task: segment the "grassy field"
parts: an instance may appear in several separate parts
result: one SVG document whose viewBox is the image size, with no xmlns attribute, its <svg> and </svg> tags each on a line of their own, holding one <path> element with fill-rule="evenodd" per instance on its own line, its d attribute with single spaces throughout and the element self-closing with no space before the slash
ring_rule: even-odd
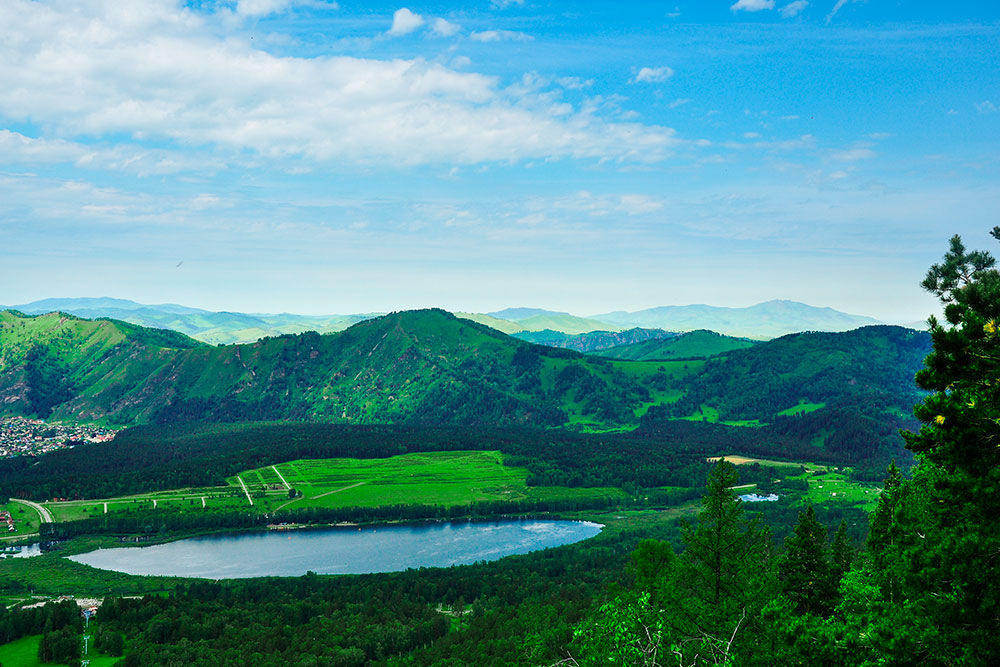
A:
<svg viewBox="0 0 1000 667">
<path fill-rule="evenodd" d="M 881 488 L 877 485 L 860 483 L 849 479 L 848 470 L 827 465 L 808 462 L 790 462 L 748 457 L 737 455 L 727 455 L 723 457 L 710 457 L 709 462 L 724 458 L 735 465 L 757 464 L 776 467 L 803 467 L 806 471 L 802 474 L 788 477 L 788 479 L 804 479 L 809 485 L 808 491 L 802 495 L 801 502 L 808 504 L 842 504 L 858 507 L 870 513 L 876 507 Z"/>
<path fill-rule="evenodd" d="M 719 457 L 711 457 L 707 459 L 710 462 L 715 462 L 722 458 L 724 458 L 735 465 L 740 465 L 757 463 L 763 465 L 777 467 L 789 466 L 792 467 L 805 466 L 808 472 L 809 466 L 815 464 L 810 464 L 794 462 L 781 461 L 770 459 L 747 457 L 740 455 L 726 455 Z"/>
<path fill-rule="evenodd" d="M 804 498 L 805 502 L 814 504 L 835 503 L 855 505 L 869 512 L 875 509 L 881 489 L 878 485 L 861 484 L 851 480 L 842 472 L 830 469 L 825 471 L 818 471 L 806 474 L 805 478 L 809 484 L 809 490 Z"/>
<path fill-rule="evenodd" d="M 41 662 L 38 658 L 38 650 L 42 635 L 32 635 L 0 646 L 0 666 L 35 667 L 61 665 L 68 665 L 65 663 Z M 86 658 L 89 662 L 90 667 L 109 667 L 122 660 L 122 657 L 104 656 L 92 650 Z M 74 661 L 69 665 L 77 665 L 79 661 Z"/>
<path fill-rule="evenodd" d="M 410 454 L 383 459 L 334 459 L 294 461 L 239 474 L 255 502 L 274 510 L 282 508 L 372 506 L 411 504 L 452 506 L 481 501 L 530 499 L 535 500 L 620 495 L 617 489 L 571 489 L 556 487 L 527 487 L 527 470 L 505 466 L 499 451 L 481 452 L 443 452 Z M 288 487 L 303 493 L 300 498 L 288 499 Z"/>
<path fill-rule="evenodd" d="M 23 536 L 37 533 L 40 521 L 40 518 L 37 511 L 31 507 L 20 503 L 10 502 L 4 505 L 0 505 L 0 509 L 9 512 L 14 521 L 15 530 L 8 532 L 5 524 L 0 524 L 0 538 L 13 539 Z"/>
<path fill-rule="evenodd" d="M 808 413 L 816 411 L 826 407 L 826 402 L 814 403 L 802 400 L 795 406 L 778 412 L 777 415 L 784 416 L 794 416 Z"/>
<path fill-rule="evenodd" d="M 496 500 L 543 500 L 569 498 L 586 498 L 622 495 L 618 489 L 598 488 L 527 487 L 527 469 L 504 466 L 501 453 L 494 451 L 458 451 L 408 454 L 384 459 L 325 459 L 299 460 L 242 472 L 228 479 L 225 487 L 190 488 L 109 499 L 44 503 L 58 522 L 98 516 L 106 512 L 129 511 L 159 508 L 194 509 L 244 509 L 251 505 L 260 512 L 311 507 L 333 508 L 355 506 L 371 507 L 401 504 L 439 505 L 449 506 Z M 302 495 L 293 499 L 288 495 L 290 487 Z"/>
</svg>

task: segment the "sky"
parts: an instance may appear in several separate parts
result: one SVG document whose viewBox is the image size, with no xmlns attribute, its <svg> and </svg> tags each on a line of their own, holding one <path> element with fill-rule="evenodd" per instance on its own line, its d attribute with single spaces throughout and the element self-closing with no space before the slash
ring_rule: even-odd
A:
<svg viewBox="0 0 1000 667">
<path fill-rule="evenodd" d="M 695 303 L 735 307 L 785 298 L 891 321 L 922 321 L 937 305 L 918 283 L 957 232 L 970 246 L 1000 251 L 987 233 L 1000 219 L 1000 3 L 898 0 L 712 0 L 614 3 L 513 0 L 414 3 L 307 0 L 3 0 L 0 4 L 0 303 L 17 304 L 48 297 L 107 296 L 246 312 L 355 313 L 430 307 L 482 312 L 513 306 L 543 307 L 582 315 Z"/>
</svg>

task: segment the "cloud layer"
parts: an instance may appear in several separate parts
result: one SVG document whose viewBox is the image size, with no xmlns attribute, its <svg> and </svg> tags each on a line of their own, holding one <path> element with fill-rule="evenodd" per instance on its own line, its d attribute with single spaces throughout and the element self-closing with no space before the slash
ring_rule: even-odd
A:
<svg viewBox="0 0 1000 667">
<path fill-rule="evenodd" d="M 585 107 L 575 109 L 537 90 L 503 86 L 497 78 L 459 71 L 420 58 L 384 60 L 341 56 L 308 58 L 272 55 L 239 38 L 216 38 L 211 20 L 168 0 L 58 1 L 45 5 L 25 0 L 8 0 L 0 9 L 0 117 L 45 128 L 62 140 L 128 135 L 136 142 L 154 142 L 262 155 L 272 159 L 301 158 L 322 162 L 387 163 L 405 165 L 573 158 L 650 161 L 663 160 L 678 141 L 670 128 L 609 121 Z M 419 27 L 424 19 L 402 8 L 396 12 L 390 32 L 403 34 Z M 285 3 L 261 2 L 244 11 L 265 11 Z M 447 22 L 431 26 L 441 35 L 453 29 Z M 520 34 L 496 31 L 498 40 Z M 479 33 L 482 41 L 494 39 L 493 33 Z"/>
</svg>

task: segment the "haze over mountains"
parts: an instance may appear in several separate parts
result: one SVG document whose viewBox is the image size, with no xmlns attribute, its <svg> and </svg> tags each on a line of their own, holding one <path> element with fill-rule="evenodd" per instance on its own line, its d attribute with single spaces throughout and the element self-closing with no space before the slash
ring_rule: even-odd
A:
<svg viewBox="0 0 1000 667">
<path fill-rule="evenodd" d="M 820 308 L 797 302 L 776 300 L 744 308 L 732 308 L 703 305 L 664 306 L 631 312 L 619 311 L 583 317 L 564 312 L 532 308 L 512 308 L 486 313 L 455 313 L 508 334 L 551 331 L 572 336 L 598 331 L 621 332 L 635 328 L 675 333 L 704 329 L 731 336 L 763 340 L 801 331 L 845 331 L 882 322 L 870 317 L 848 314 L 829 308 Z M 311 331 L 322 333 L 341 331 L 354 324 L 377 316 L 382 313 L 316 315 L 216 312 L 175 304 L 141 304 L 127 299 L 101 298 L 52 298 L 9 307 L 27 314 L 39 314 L 58 311 L 86 318 L 112 318 L 148 327 L 173 329 L 206 343 L 221 344 L 253 342 L 263 337 Z M 564 346 L 557 342 L 546 341 L 547 345 Z M 636 342 L 634 338 L 616 343 Z M 553 341 L 559 337 L 548 336 Z"/>
</svg>

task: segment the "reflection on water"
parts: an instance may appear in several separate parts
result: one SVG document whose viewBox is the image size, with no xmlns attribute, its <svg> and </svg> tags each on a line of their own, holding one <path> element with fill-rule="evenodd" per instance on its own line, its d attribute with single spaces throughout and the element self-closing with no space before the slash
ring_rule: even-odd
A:
<svg viewBox="0 0 1000 667">
<path fill-rule="evenodd" d="M 7 558 L 13 557 L 16 558 L 26 558 L 41 555 L 41 548 L 39 543 L 34 544 L 2 547 L 4 548 L 0 552 L 0 556 Z"/>
<path fill-rule="evenodd" d="M 446 523 L 407 525 L 352 527 L 197 537 L 149 547 L 104 549 L 69 557 L 75 561 L 100 568 L 140 575 L 200 577 L 217 579 L 265 576 L 298 576 L 310 571 L 322 574 L 353 574 L 396 571 L 420 567 L 441 567 L 493 560 L 507 556 L 580 541 L 598 534 L 603 526 L 591 522 L 526 520 L 479 523 Z"/>
</svg>

